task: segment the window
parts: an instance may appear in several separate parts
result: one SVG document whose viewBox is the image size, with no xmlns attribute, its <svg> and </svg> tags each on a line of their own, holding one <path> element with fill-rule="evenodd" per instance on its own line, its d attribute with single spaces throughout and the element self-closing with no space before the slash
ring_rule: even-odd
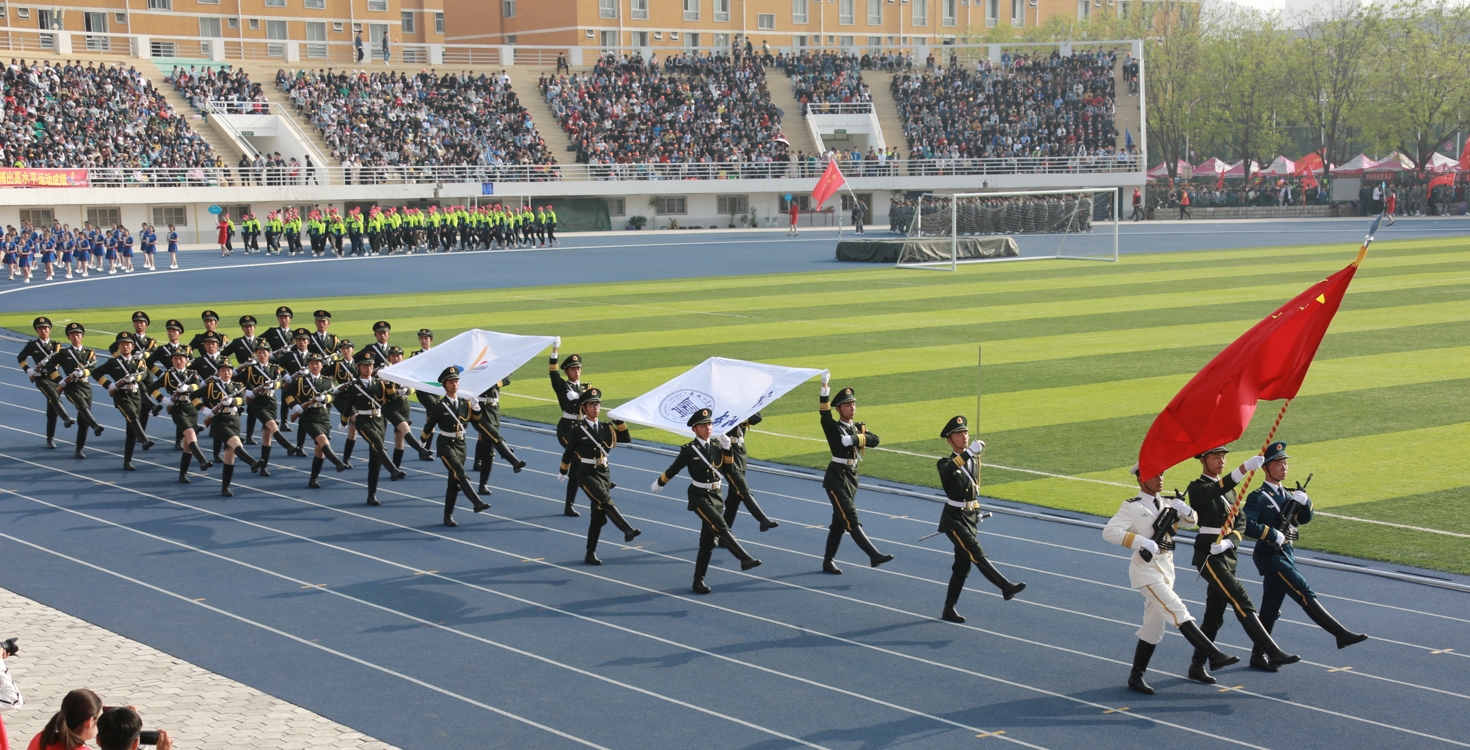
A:
<svg viewBox="0 0 1470 750">
<path fill-rule="evenodd" d="M 883 0 L 867 0 L 867 21 L 869 25 L 881 25 L 883 22 L 882 14 L 883 8 Z"/>
<path fill-rule="evenodd" d="M 518 35 L 514 34 L 505 34 L 505 40 L 506 44 L 512 45 L 517 44 L 518 40 Z"/>
<path fill-rule="evenodd" d="M 30 19 L 30 8 L 18 8 L 17 10 L 19 19 Z"/>
<path fill-rule="evenodd" d="M 717 33 L 713 35 L 713 46 L 717 49 L 729 49 L 731 46 L 730 34 L 726 33 Z"/>
<path fill-rule="evenodd" d="M 791 202 L 795 202 L 802 212 L 806 212 L 811 210 L 811 198 L 809 194 L 793 195 L 793 200 L 789 201 L 783 196 L 779 199 L 780 205 L 780 213 L 785 213 L 789 212 Z"/>
<path fill-rule="evenodd" d="M 853 207 L 853 195 L 849 192 L 843 192 L 841 195 L 841 211 L 850 211 Z M 860 200 L 870 208 L 873 204 L 873 195 L 870 193 L 861 193 L 856 195 L 857 199 Z"/>
<path fill-rule="evenodd" d="M 121 223 L 121 213 L 119 207 L 88 207 L 86 210 L 86 221 L 90 222 L 94 227 L 110 227 Z"/>
<path fill-rule="evenodd" d="M 287 22 L 283 20 L 267 20 L 266 27 L 266 33 L 267 39 L 274 40 L 284 40 L 288 38 L 287 31 Z M 272 57 L 284 57 L 285 53 L 285 48 L 284 44 L 274 43 L 267 46 L 267 54 Z"/>
<path fill-rule="evenodd" d="M 341 22 L 333 22 L 332 27 L 333 33 L 342 33 L 344 30 L 344 24 Z"/>
<path fill-rule="evenodd" d="M 1078 18 L 1084 20 L 1088 19 L 1090 15 L 1091 4 L 1090 0 L 1078 0 Z"/>
<path fill-rule="evenodd" d="M 749 203 L 747 195 L 717 195 L 717 213 L 726 216 L 733 214 L 746 214 L 749 210 Z"/>
<path fill-rule="evenodd" d="M 325 9 L 325 0 L 304 0 L 304 7 L 307 9 Z"/>
<path fill-rule="evenodd" d="M 600 18 L 612 19 L 617 17 L 617 8 L 616 4 L 617 0 L 598 0 L 599 14 Z"/>
<path fill-rule="evenodd" d="M 286 0 L 265 0 L 264 5 L 267 7 L 286 7 Z"/>
<path fill-rule="evenodd" d="M 698 50 L 701 45 L 701 33 L 685 33 L 686 48 L 693 50 Z"/>
<path fill-rule="evenodd" d="M 435 12 L 435 33 L 440 35 L 444 34 L 445 24 L 444 12 Z"/>
<path fill-rule="evenodd" d="M 382 11 L 386 12 L 388 9 L 388 5 L 387 0 L 367 0 L 367 11 Z"/>
<path fill-rule="evenodd" d="M 127 22 L 127 13 L 115 13 L 114 18 L 115 22 L 119 25 L 125 25 Z"/>
<path fill-rule="evenodd" d="M 316 58 L 325 58 L 327 54 L 327 45 L 325 44 L 327 36 L 325 22 L 309 22 L 305 23 L 306 31 L 306 38 L 305 53 L 307 57 Z"/>
<path fill-rule="evenodd" d="M 808 13 L 808 0 L 792 0 L 792 22 L 795 24 L 805 24 L 809 22 Z"/>
<path fill-rule="evenodd" d="M 650 36 L 648 31 L 635 31 L 630 34 L 631 47 L 645 47 L 650 46 Z"/>
<path fill-rule="evenodd" d="M 408 34 L 415 33 L 415 13 L 408 11 L 403 11 L 401 14 L 401 28 L 403 33 Z"/>
<path fill-rule="evenodd" d="M 600 46 L 604 49 L 615 49 L 618 45 L 618 33 L 614 30 L 603 30 L 598 33 Z"/>
<path fill-rule="evenodd" d="M 985 4 L 986 12 L 986 25 L 993 28 L 997 23 L 999 15 L 999 4 L 1000 0 L 986 0 Z"/>
<path fill-rule="evenodd" d="M 630 0 L 631 4 L 631 18 L 637 20 L 648 20 L 648 0 Z"/>
<path fill-rule="evenodd" d="M 155 206 L 152 210 L 152 224 L 158 227 L 165 228 L 171 224 L 177 227 L 188 226 L 188 213 L 185 206 Z"/>
<path fill-rule="evenodd" d="M 700 0 L 683 0 L 683 20 L 688 21 L 698 21 L 700 17 L 699 8 L 699 4 Z"/>
<path fill-rule="evenodd" d="M 172 42 L 168 42 L 150 41 L 151 56 L 155 58 L 164 57 L 177 57 L 177 45 Z"/>
<path fill-rule="evenodd" d="M 852 25 L 856 22 L 854 18 L 855 12 L 855 0 L 839 0 L 839 25 Z"/>
<path fill-rule="evenodd" d="M 775 26 L 775 14 L 763 13 L 758 15 L 758 30 L 774 30 Z"/>
<path fill-rule="evenodd" d="M 19 218 L 21 222 L 29 222 L 33 228 L 48 226 L 55 220 L 54 209 L 50 208 L 35 208 L 33 209 L 21 209 L 19 213 Z"/>
<path fill-rule="evenodd" d="M 626 198 L 607 198 L 605 201 L 610 216 L 626 216 Z"/>
<path fill-rule="evenodd" d="M 942 25 L 950 27 L 956 26 L 957 22 L 957 4 L 958 0 L 939 0 L 942 4 Z"/>
<path fill-rule="evenodd" d="M 6 9 L 4 5 L 0 5 L 0 18 L 6 18 Z"/>
<path fill-rule="evenodd" d="M 838 40 L 839 45 L 846 51 L 851 52 L 853 47 L 855 46 L 855 37 L 850 35 L 840 36 Z"/>
<path fill-rule="evenodd" d="M 714 21 L 719 22 L 728 22 L 730 19 L 730 0 L 713 0 L 714 12 Z"/>
<path fill-rule="evenodd" d="M 249 19 L 248 26 L 250 30 L 259 30 L 259 19 Z"/>
<path fill-rule="evenodd" d="M 806 48 L 808 45 L 808 37 L 804 35 L 798 35 L 793 37 L 793 43 L 796 48 Z"/>
<path fill-rule="evenodd" d="M 220 19 L 215 17 L 199 17 L 199 36 L 206 38 L 217 38 L 222 37 Z"/>
<path fill-rule="evenodd" d="M 687 213 L 686 208 L 686 198 L 682 196 L 659 196 L 655 198 L 655 213 L 661 215 L 683 215 Z"/>
<path fill-rule="evenodd" d="M 928 22 L 927 19 L 927 8 L 928 0 L 912 0 L 912 23 L 916 26 L 926 26 Z"/>
<path fill-rule="evenodd" d="M 148 9 L 153 10 L 172 10 L 172 0 L 148 0 Z"/>
<path fill-rule="evenodd" d="M 1020 27 L 1024 26 L 1025 12 L 1025 5 L 1024 0 L 1011 0 L 1011 24 L 1016 27 Z"/>
<path fill-rule="evenodd" d="M 511 18 L 515 17 L 516 11 L 516 0 L 502 0 L 502 13 L 504 18 Z"/>
</svg>

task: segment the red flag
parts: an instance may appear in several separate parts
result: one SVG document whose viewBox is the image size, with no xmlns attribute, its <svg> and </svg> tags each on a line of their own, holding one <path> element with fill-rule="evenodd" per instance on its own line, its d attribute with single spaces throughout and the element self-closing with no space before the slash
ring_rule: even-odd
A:
<svg viewBox="0 0 1470 750">
<path fill-rule="evenodd" d="M 1207 364 L 1173 399 L 1153 423 L 1139 452 L 1140 477 L 1154 477 L 1180 462 L 1212 448 L 1233 442 L 1243 434 L 1260 400 L 1289 399 L 1295 397 L 1327 329 L 1358 267 L 1355 262 L 1298 295 L 1245 333 Z"/>
<path fill-rule="evenodd" d="M 1453 185 L 1457 176 L 1453 172 L 1432 177 L 1426 189 L 1431 191 L 1436 185 Z"/>
<path fill-rule="evenodd" d="M 1470 138 L 1467 139 L 1459 159 L 1459 164 L 1462 170 L 1470 171 Z"/>
<path fill-rule="evenodd" d="M 811 194 L 812 210 L 816 210 L 841 187 L 845 185 L 845 180 L 838 167 L 836 161 L 832 160 L 828 164 L 824 173 L 819 179 Z"/>
</svg>

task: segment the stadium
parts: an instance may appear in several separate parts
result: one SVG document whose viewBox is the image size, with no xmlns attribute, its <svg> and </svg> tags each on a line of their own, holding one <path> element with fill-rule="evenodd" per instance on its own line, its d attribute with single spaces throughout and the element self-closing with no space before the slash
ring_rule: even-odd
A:
<svg viewBox="0 0 1470 750">
<path fill-rule="evenodd" d="M 1096 0 L 647 0 L 246 2 L 233 9 L 187 0 L 0 8 L 0 46 L 8 47 L 0 122 L 0 351 L 0 501 L 0 653 L 0 750 L 159 747 L 1127 747 L 1163 743 L 1264 748 L 1465 746 L 1470 568 L 1463 553 L 1470 260 L 1464 91 L 1415 89 L 1416 69 L 1350 70 L 1343 49 L 1411 49 L 1444 59 L 1470 21 L 1459 6 L 1283 8 Z M 1368 95 L 1300 93 L 1331 75 Z"/>
</svg>

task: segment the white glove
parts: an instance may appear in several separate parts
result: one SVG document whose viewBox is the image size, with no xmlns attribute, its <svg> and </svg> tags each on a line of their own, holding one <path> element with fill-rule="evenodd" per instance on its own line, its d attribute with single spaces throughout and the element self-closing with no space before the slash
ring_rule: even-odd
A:
<svg viewBox="0 0 1470 750">
<path fill-rule="evenodd" d="M 729 450 L 732 444 L 729 436 L 721 434 L 717 438 L 718 443 L 723 450 Z"/>
<path fill-rule="evenodd" d="M 291 383 L 294 379 L 295 375 L 291 373 L 286 373 L 283 378 L 281 382 L 287 384 Z"/>
<path fill-rule="evenodd" d="M 1285 538 L 1281 531 L 1272 529 L 1272 541 L 1279 546 L 1285 544 Z"/>
<path fill-rule="evenodd" d="M 849 447 L 853 445 L 853 437 L 850 435 L 844 434 L 841 439 L 842 445 Z"/>
<path fill-rule="evenodd" d="M 971 442 L 967 449 L 971 456 L 980 456 L 987 444 L 982 440 L 977 439 Z"/>
<path fill-rule="evenodd" d="M 664 485 L 659 484 L 655 479 L 651 486 L 651 491 L 655 493 L 660 493 L 664 489 Z"/>
<path fill-rule="evenodd" d="M 1137 549 L 1149 552 L 1150 554 L 1157 555 L 1159 551 L 1158 545 L 1152 538 L 1137 537 Z"/>
<path fill-rule="evenodd" d="M 559 472 L 557 476 L 557 480 L 559 483 L 563 483 L 567 481 L 567 473 L 563 472 Z"/>
<path fill-rule="evenodd" d="M 117 391 L 116 386 L 107 386 L 107 392 L 111 395 L 116 395 Z"/>
<path fill-rule="evenodd" d="M 1310 501 L 1308 496 L 1305 492 L 1297 490 L 1292 493 L 1292 498 L 1300 505 L 1306 507 L 1310 505 Z"/>
<path fill-rule="evenodd" d="M 207 420 L 213 417 L 214 413 L 212 409 L 207 407 L 200 410 L 199 413 L 200 418 Z"/>
<path fill-rule="evenodd" d="M 244 393 L 245 398 L 248 400 L 253 400 L 256 392 L 252 389 L 247 389 Z"/>
<path fill-rule="evenodd" d="M 289 410 L 288 415 L 290 417 L 296 417 L 301 414 L 303 410 L 303 406 L 299 405 L 294 406 Z"/>
<path fill-rule="evenodd" d="M 1219 555 L 1230 549 L 1232 549 L 1235 545 L 1233 540 L 1227 538 L 1220 542 L 1211 545 L 1210 550 L 1210 555 Z"/>
<path fill-rule="evenodd" d="M 561 340 L 560 336 L 555 336 L 553 344 L 553 349 L 554 353 L 559 350 L 560 344 L 561 344 Z"/>
<path fill-rule="evenodd" d="M 822 371 L 820 378 L 820 382 L 824 389 L 829 385 L 830 377 L 830 371 Z"/>
<path fill-rule="evenodd" d="M 173 400 L 169 395 L 164 395 L 160 401 L 160 405 L 167 407 L 172 406 Z"/>
<path fill-rule="evenodd" d="M 1242 473 L 1252 472 L 1260 469 L 1264 462 L 1264 456 L 1260 455 L 1254 455 L 1249 458 L 1241 465 Z"/>
<path fill-rule="evenodd" d="M 581 395 L 577 390 L 573 389 L 569 389 L 567 392 L 567 396 L 568 400 L 572 401 L 576 401 L 580 399 Z"/>
<path fill-rule="evenodd" d="M 1170 506 L 1182 517 L 1190 515 L 1192 509 L 1184 501 L 1177 498 L 1170 498 L 1169 501 Z"/>
</svg>

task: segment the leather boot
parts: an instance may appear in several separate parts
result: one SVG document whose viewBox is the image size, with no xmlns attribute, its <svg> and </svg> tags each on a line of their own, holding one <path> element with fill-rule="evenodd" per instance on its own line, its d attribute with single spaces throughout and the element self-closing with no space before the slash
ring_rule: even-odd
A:
<svg viewBox="0 0 1470 750">
<path fill-rule="evenodd" d="M 296 456 L 297 452 L 294 446 L 286 439 L 281 431 L 277 431 L 273 436 L 283 448 L 286 452 L 286 456 Z"/>
<path fill-rule="evenodd" d="M 380 467 L 387 470 L 390 477 L 390 481 L 396 482 L 406 477 L 406 472 L 402 471 L 397 463 L 393 461 L 387 452 L 385 446 L 380 446 L 372 451 L 372 452 L 379 462 Z"/>
<path fill-rule="evenodd" d="M 396 447 L 392 453 L 393 464 L 396 466 L 401 466 L 404 454 L 404 450 Z"/>
<path fill-rule="evenodd" d="M 221 495 L 225 497 L 232 497 L 235 495 L 230 488 L 234 470 L 234 464 L 227 463 L 223 466 L 222 473 Z"/>
<path fill-rule="evenodd" d="M 367 488 L 367 495 L 366 504 L 369 506 L 380 506 L 381 504 L 376 497 L 376 491 L 379 483 L 380 473 L 380 461 L 376 455 L 372 455 L 369 459 L 368 467 Z"/>
<path fill-rule="evenodd" d="M 764 532 L 779 526 L 779 523 L 769 518 L 757 504 L 753 497 L 744 497 L 743 503 L 753 518 L 757 520 L 760 526 L 760 531 Z"/>
<path fill-rule="evenodd" d="M 761 565 L 761 561 L 749 555 L 732 535 L 727 532 L 720 533 L 720 538 L 726 549 L 730 551 L 735 557 L 741 561 L 741 567 L 742 571 L 747 571 Z"/>
<path fill-rule="evenodd" d="M 473 512 L 479 513 L 490 508 L 490 504 L 483 502 L 473 490 L 468 477 L 461 477 L 459 480 L 459 488 L 466 498 L 472 502 L 473 508 Z"/>
<path fill-rule="evenodd" d="M 1303 608 L 1313 622 L 1335 637 L 1338 650 L 1368 640 L 1368 635 L 1349 631 L 1332 617 L 1322 606 L 1319 600 L 1315 597 L 1305 598 Z"/>
<path fill-rule="evenodd" d="M 253 414 L 247 414 L 246 429 L 246 433 L 244 441 L 244 445 L 256 445 L 258 444 L 254 437 L 254 432 L 256 424 L 256 420 Z"/>
<path fill-rule="evenodd" d="M 574 467 L 569 473 L 567 481 L 568 486 L 566 493 L 564 515 L 572 517 L 579 517 L 580 513 L 574 508 L 574 504 L 578 490 L 577 477 L 577 473 Z"/>
<path fill-rule="evenodd" d="M 893 560 L 893 555 L 880 553 L 864 533 L 860 525 L 856 525 L 849 531 L 858 547 L 870 557 L 870 567 L 877 567 Z"/>
<path fill-rule="evenodd" d="M 425 461 L 430 461 L 434 460 L 433 454 L 413 436 L 411 431 L 404 436 L 405 442 L 408 446 L 412 448 L 418 453 L 420 460 Z M 401 465 L 401 461 L 395 460 L 395 465 Z"/>
<path fill-rule="evenodd" d="M 134 471 L 136 470 L 132 463 L 132 459 L 134 454 L 136 443 L 132 433 L 131 426 L 128 430 L 128 437 L 125 442 L 123 468 L 126 471 Z"/>
<path fill-rule="evenodd" d="M 1145 682 L 1144 677 L 1147 667 L 1156 648 L 1156 644 L 1152 644 L 1139 639 L 1136 647 L 1132 669 L 1127 684 L 1128 688 L 1136 692 L 1148 695 L 1154 694 L 1155 690 Z"/>
<path fill-rule="evenodd" d="M 353 439 L 346 439 L 344 442 L 344 449 L 342 454 L 341 463 L 345 464 L 348 468 L 352 468 L 350 462 L 355 448 L 356 440 L 355 438 Z"/>
<path fill-rule="evenodd" d="M 1254 669 L 1267 672 L 1275 672 L 1279 671 L 1279 667 L 1270 663 L 1263 650 L 1258 646 L 1253 645 L 1249 661 L 1249 666 Z M 1269 623 L 1262 621 L 1263 626 L 1268 633 L 1272 633 L 1274 629 L 1274 620 Z"/>
<path fill-rule="evenodd" d="M 244 446 L 234 448 L 237 459 L 242 460 L 251 467 L 252 474 L 258 472 L 261 465 L 249 453 L 245 451 Z"/>
<path fill-rule="evenodd" d="M 703 577 L 695 577 L 693 580 L 692 591 L 697 594 L 707 594 L 711 592 L 711 588 L 705 584 Z"/>
<path fill-rule="evenodd" d="M 1300 661 L 1300 656 L 1287 653 L 1280 649 L 1260 621 L 1256 614 L 1252 613 L 1246 617 L 1236 616 L 1254 644 L 1261 648 L 1270 663 L 1279 667 Z"/>
<path fill-rule="evenodd" d="M 259 474 L 262 477 L 269 477 L 270 475 L 267 468 L 272 450 L 272 446 L 267 440 L 261 451 L 261 459 L 257 467 L 252 467 L 252 471 Z"/>
<path fill-rule="evenodd" d="M 951 603 L 947 602 L 944 607 L 941 617 L 942 620 L 957 623 L 962 623 L 966 622 L 966 618 L 959 614 L 955 607 L 955 603 Z"/>
<path fill-rule="evenodd" d="M 319 457 L 313 457 L 312 466 L 308 484 L 308 488 L 317 489 L 321 488 L 318 479 L 325 462 L 325 458 Z"/>
<path fill-rule="evenodd" d="M 997 570 L 987 557 L 983 556 L 975 564 L 988 581 L 997 587 L 1002 592 L 1004 600 L 1008 601 L 1027 587 L 1024 582 L 1014 583 L 1009 581 Z"/>
<path fill-rule="evenodd" d="M 835 565 L 834 559 L 842 541 L 845 531 L 839 527 L 830 529 L 825 550 L 823 564 L 823 572 L 834 575 L 838 575 L 842 574 L 842 570 Z"/>
<path fill-rule="evenodd" d="M 450 527 L 458 527 L 455 521 L 452 514 L 454 509 L 459 491 L 459 487 L 451 482 L 446 491 L 443 521 L 443 525 Z"/>
<path fill-rule="evenodd" d="M 351 468 L 349 464 L 339 459 L 331 447 L 330 443 L 327 443 L 322 446 L 323 455 L 326 460 L 331 462 L 338 473 L 345 471 Z"/>
<path fill-rule="evenodd" d="M 952 622 L 962 623 L 967 620 L 957 612 L 955 607 L 962 593 L 966 577 L 952 574 L 947 589 L 942 619 Z"/>
<path fill-rule="evenodd" d="M 179 477 L 179 483 L 192 483 L 187 475 L 190 464 L 193 458 L 192 454 L 188 452 L 183 452 L 181 459 Z"/>
<path fill-rule="evenodd" d="M 84 424 L 79 426 L 74 448 L 74 455 L 76 459 L 85 459 L 84 447 L 87 439 L 87 428 Z"/>
<path fill-rule="evenodd" d="M 625 543 L 631 543 L 637 536 L 641 535 L 641 530 L 632 527 L 622 516 L 616 507 L 610 506 L 606 509 L 606 514 L 608 518 L 618 529 L 624 533 L 625 539 Z"/>
<path fill-rule="evenodd" d="M 1192 658 L 1187 674 L 1188 679 L 1199 682 L 1203 684 L 1216 684 L 1217 680 L 1210 674 L 1205 665 L 1206 656 L 1196 649 Z"/>
<path fill-rule="evenodd" d="M 481 460 L 479 470 L 479 483 L 478 490 L 479 494 L 484 495 L 493 494 L 488 486 L 488 480 L 492 470 L 494 461 L 494 453 L 487 448 L 485 457 Z"/>
<path fill-rule="evenodd" d="M 1188 620 L 1179 625 L 1180 632 L 1195 649 L 1196 654 L 1203 654 L 1208 661 L 1210 670 L 1218 670 L 1239 662 L 1240 658 L 1222 651 L 1201 631 L 1193 620 Z"/>
<path fill-rule="evenodd" d="M 190 444 L 189 450 L 193 455 L 199 467 L 199 471 L 204 472 L 213 466 L 213 462 L 207 461 L 197 440 Z"/>
</svg>

